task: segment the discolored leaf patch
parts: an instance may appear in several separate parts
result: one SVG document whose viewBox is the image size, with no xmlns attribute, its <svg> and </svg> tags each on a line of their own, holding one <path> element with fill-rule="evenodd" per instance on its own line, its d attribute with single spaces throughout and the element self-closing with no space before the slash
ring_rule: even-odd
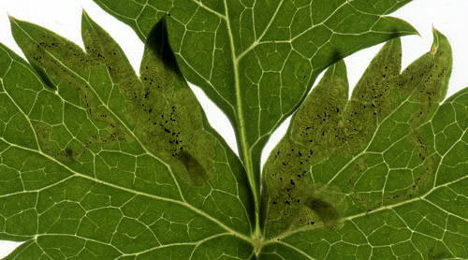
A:
<svg viewBox="0 0 468 260">
<path fill-rule="evenodd" d="M 455 196 L 467 193 L 457 188 L 466 184 L 466 151 L 457 156 L 451 149 L 466 149 L 467 117 L 466 88 L 444 102 L 452 64 L 451 49 L 446 37 L 434 30 L 434 42 L 430 51 L 415 61 L 401 73 L 401 45 L 398 39 L 388 42 L 372 61 L 348 99 L 348 86 L 344 62 L 340 61 L 328 69 L 320 83 L 316 86 L 293 117 L 286 135 L 272 152 L 264 168 L 263 222 L 266 238 L 270 237 L 270 242 L 264 249 L 264 257 L 279 251 L 291 258 L 309 256 L 315 259 L 348 259 L 339 243 L 351 243 L 350 250 L 358 250 L 360 243 L 391 248 L 396 248 L 398 243 L 410 241 L 407 247 L 392 257 L 385 252 L 369 251 L 363 253 L 361 258 L 390 256 L 394 260 L 416 252 L 415 259 L 431 259 L 436 255 L 451 258 L 465 255 L 459 251 L 455 254 L 453 241 L 444 237 L 451 231 L 440 231 L 439 235 L 421 226 L 426 220 L 434 227 L 443 229 L 451 225 L 451 214 L 455 214 L 458 220 L 466 219 L 465 203 L 455 205 L 454 201 L 441 202 L 436 196 L 448 196 L 447 192 Z M 449 134 L 454 135 L 444 150 L 440 150 L 436 136 Z M 413 231 L 425 237 L 424 243 L 418 243 Z M 319 254 L 324 247 L 328 255 Z M 452 161 L 453 156 L 464 159 Z M 325 245 L 320 245 L 323 240 L 330 241 Z M 453 204 L 449 211 L 447 204 Z M 455 235 L 461 241 L 466 239 Z M 435 219 L 442 221 L 435 224 Z"/>
</svg>

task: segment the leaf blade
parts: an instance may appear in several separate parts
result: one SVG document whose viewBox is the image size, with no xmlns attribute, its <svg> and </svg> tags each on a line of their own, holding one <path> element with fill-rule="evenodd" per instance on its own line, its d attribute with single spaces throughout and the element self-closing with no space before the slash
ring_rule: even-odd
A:
<svg viewBox="0 0 468 260">
<path fill-rule="evenodd" d="M 466 181 L 466 174 L 461 173 L 466 165 L 466 153 L 460 150 L 467 147 L 463 140 L 466 136 L 466 114 L 462 108 L 467 106 L 466 102 L 458 105 L 458 114 L 453 108 L 456 100 L 464 100 L 466 88 L 442 103 L 447 89 L 452 60 L 450 46 L 445 36 L 435 30 L 432 50 L 413 63 L 400 74 L 401 46 L 397 39 L 387 43 L 371 63 L 354 90 L 351 98 L 343 109 L 343 103 L 333 93 L 338 84 L 333 77 L 335 67 L 331 67 L 294 117 L 286 136 L 275 149 L 265 168 L 266 189 L 265 206 L 268 210 L 265 220 L 266 237 L 272 236 L 264 250 L 266 258 L 274 252 L 283 256 L 300 253 L 314 259 L 344 259 L 352 257 L 360 250 L 360 258 L 377 257 L 428 259 L 432 257 L 453 258 L 466 256 L 445 238 L 445 234 L 462 243 L 466 239 L 456 235 L 458 228 L 447 230 L 447 226 L 467 218 L 462 203 L 454 203 L 454 197 L 465 194 L 460 188 Z M 447 146 L 457 148 L 457 160 L 450 159 L 456 153 L 446 156 L 448 148 L 438 151 L 434 136 L 441 136 L 441 128 L 452 128 Z M 438 185 L 440 176 L 453 176 L 448 180 Z M 307 149 L 314 152 L 309 158 L 303 158 Z M 458 167 L 451 168 L 443 165 L 454 165 L 455 160 Z M 322 89 L 327 87 L 331 91 L 322 93 Z M 436 197 L 445 199 L 443 205 Z M 311 205 L 311 198 L 318 201 Z M 455 120 L 457 113 L 460 124 Z"/>
<path fill-rule="evenodd" d="M 38 146 L 27 147 L 2 135 L 2 167 L 12 167 L 11 176 L 2 174 L 2 182 L 11 177 L 16 190 L 2 190 L 0 198 L 5 206 L 0 212 L 1 219 L 7 221 L 0 231 L 1 239 L 13 238 L 29 242 L 10 256 L 57 257 L 57 252 L 66 250 L 69 236 L 75 236 L 76 244 L 68 249 L 78 252 L 79 257 L 91 259 L 89 253 L 94 252 L 100 257 L 107 247 L 120 257 L 155 256 L 170 252 L 186 257 L 206 251 L 206 244 L 212 244 L 210 237 L 227 236 L 231 242 L 217 246 L 233 256 L 249 254 L 248 235 L 251 231 L 251 221 L 249 190 L 244 181 L 243 168 L 234 154 L 209 126 L 201 108 L 180 74 L 175 71 L 160 54 L 171 55 L 171 49 L 158 50 L 148 46 L 145 52 L 145 64 L 152 69 L 141 77 L 151 77 L 165 89 L 145 84 L 133 71 L 116 43 L 84 13 L 83 18 L 83 32 L 86 51 L 47 30 L 22 21 L 12 21 L 14 37 L 32 64 L 43 71 L 55 88 L 49 88 L 30 66 L 5 48 L 12 60 L 27 69 L 20 70 L 7 64 L 6 76 L 2 75 L 2 99 L 10 92 L 17 92 L 33 78 L 38 85 L 23 106 L 31 111 L 21 113 L 26 119 L 21 125 L 30 126 L 35 138 L 28 142 Z M 181 120 L 170 125 L 158 121 L 158 125 L 146 119 L 158 117 L 168 111 L 166 119 Z M 164 33 L 165 28 L 162 22 L 155 32 L 163 45 L 167 45 Z M 189 176 L 193 167 L 204 170 L 206 175 L 201 178 Z M 18 113 L 7 110 L 2 116 L 4 121 Z M 55 240 L 60 250 L 49 247 Z M 230 204 L 231 208 L 221 208 L 221 204 Z M 18 201 L 24 201 L 24 206 L 16 205 Z M 176 248 L 178 243 L 182 243 L 180 252 Z M 185 140 L 182 146 L 178 136 Z M 156 116 L 150 116 L 152 108 Z M 15 76 L 7 81 L 9 75 Z"/>
</svg>

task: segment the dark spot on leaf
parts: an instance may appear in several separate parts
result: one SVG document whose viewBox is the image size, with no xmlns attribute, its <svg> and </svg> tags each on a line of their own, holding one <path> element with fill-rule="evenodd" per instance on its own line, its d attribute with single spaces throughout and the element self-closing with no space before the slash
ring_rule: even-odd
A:
<svg viewBox="0 0 468 260">
<path fill-rule="evenodd" d="M 339 215 L 337 210 L 330 203 L 325 201 L 321 199 L 310 197 L 305 203 L 305 205 L 315 212 L 320 218 L 322 221 L 325 227 L 330 228 L 334 228 L 336 225 L 339 219 Z"/>
<path fill-rule="evenodd" d="M 198 160 L 185 150 L 181 150 L 179 153 L 179 160 L 181 161 L 185 168 L 193 185 L 198 186 L 202 186 L 209 180 L 208 175 L 206 171 L 202 165 L 200 164 Z"/>
<path fill-rule="evenodd" d="M 31 62 L 32 67 L 34 67 L 34 68 L 41 79 L 44 81 L 45 85 L 46 86 L 54 90 L 58 89 L 49 77 L 41 67 L 35 64 L 35 62 Z"/>
<path fill-rule="evenodd" d="M 68 148 L 66 148 L 65 151 L 65 156 L 71 160 L 74 160 L 74 153 L 72 149 Z"/>
<path fill-rule="evenodd" d="M 149 49 L 153 51 L 156 56 L 161 60 L 165 66 L 175 72 L 178 76 L 183 77 L 178 66 L 176 59 L 172 50 L 169 44 L 168 33 L 166 25 L 166 19 L 163 17 L 153 28 L 149 34 L 146 43 Z M 167 15 L 170 16 L 170 14 Z"/>
</svg>

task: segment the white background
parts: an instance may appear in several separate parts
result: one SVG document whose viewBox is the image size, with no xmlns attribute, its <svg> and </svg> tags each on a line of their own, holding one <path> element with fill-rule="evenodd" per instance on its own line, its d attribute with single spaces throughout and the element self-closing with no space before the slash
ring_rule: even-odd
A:
<svg viewBox="0 0 468 260">
<path fill-rule="evenodd" d="M 82 9 L 86 10 L 91 17 L 111 34 L 121 46 L 137 72 L 143 51 L 143 45 L 132 29 L 117 20 L 105 12 L 91 0 L 0 0 L 0 42 L 4 44 L 22 56 L 21 51 L 15 43 L 11 35 L 8 15 L 43 26 L 83 46 L 80 34 L 81 15 Z M 421 55 L 429 50 L 432 43 L 432 27 L 436 28 L 446 35 L 450 41 L 453 49 L 454 61 L 452 76 L 449 87 L 448 96 L 468 86 L 468 31 L 466 27 L 468 23 L 468 0 L 415 0 L 391 15 L 404 19 L 414 26 L 419 32 L 421 36 L 409 36 L 402 38 L 403 48 L 403 68 Z M 233 150 L 237 152 L 237 147 L 232 128 L 224 114 L 207 98 L 199 88 L 192 86 L 204 109 L 212 126 L 225 138 Z M 375 54 L 380 49 L 380 45 L 359 52 L 345 59 L 348 69 L 349 85 L 354 86 Z M 287 119 L 273 135 L 263 152 L 262 163 L 266 160 L 269 153 L 286 131 L 289 121 Z M 19 243 L 0 241 L 0 258 L 9 254 Z"/>
</svg>

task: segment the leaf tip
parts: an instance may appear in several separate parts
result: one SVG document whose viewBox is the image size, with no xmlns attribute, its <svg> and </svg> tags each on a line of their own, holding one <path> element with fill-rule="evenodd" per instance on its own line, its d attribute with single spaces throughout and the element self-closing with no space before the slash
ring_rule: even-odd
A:
<svg viewBox="0 0 468 260">
<path fill-rule="evenodd" d="M 421 37 L 423 36 L 421 34 L 414 26 L 410 25 L 412 28 L 412 33 L 411 31 L 410 35 L 415 35 Z"/>
<path fill-rule="evenodd" d="M 88 29 L 88 26 L 93 25 L 95 24 L 89 15 L 86 11 L 87 10 L 82 9 L 81 22 L 82 30 Z"/>
<path fill-rule="evenodd" d="M 15 30 L 19 28 L 23 29 L 29 26 L 35 26 L 35 25 L 28 22 L 14 17 L 10 15 L 8 15 L 8 17 L 10 22 L 10 26 L 12 29 L 13 35 L 14 37 L 15 31 Z"/>
<path fill-rule="evenodd" d="M 19 26 L 21 25 L 19 24 L 23 22 L 23 23 L 25 22 L 7 13 L 11 28 L 14 28 L 14 25 Z"/>
<path fill-rule="evenodd" d="M 8 18 L 10 22 L 15 22 L 16 20 L 17 19 L 8 13 L 7 14 Z"/>
<path fill-rule="evenodd" d="M 22 31 L 26 24 L 28 24 L 28 22 L 23 21 L 12 16 L 8 15 L 9 20 L 10 22 L 10 26 L 13 37 L 15 38 L 15 42 L 17 40 L 15 37 L 19 34 L 23 33 Z"/>
<path fill-rule="evenodd" d="M 416 28 L 406 21 L 402 19 L 394 17 L 388 16 L 384 16 L 386 22 L 388 22 L 387 26 L 390 26 L 387 28 L 391 34 L 390 39 L 409 35 L 420 35 L 419 31 Z"/>
<path fill-rule="evenodd" d="M 82 16 L 82 20 L 91 20 L 90 16 L 89 15 L 84 8 L 82 8 L 82 12 L 80 13 L 82 13 L 81 18 Z"/>
<path fill-rule="evenodd" d="M 433 26 L 432 28 L 433 36 L 433 43 L 431 47 L 431 51 L 429 51 L 433 54 L 437 53 L 440 49 L 449 47 L 450 45 L 448 40 L 447 37 L 438 30 Z"/>
</svg>

